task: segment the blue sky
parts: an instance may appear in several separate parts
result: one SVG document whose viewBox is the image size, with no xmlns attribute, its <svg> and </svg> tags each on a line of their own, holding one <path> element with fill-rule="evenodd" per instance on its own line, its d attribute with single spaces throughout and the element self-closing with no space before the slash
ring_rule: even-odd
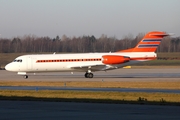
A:
<svg viewBox="0 0 180 120">
<path fill-rule="evenodd" d="M 180 0 L 0 0 L 0 37 L 5 38 L 10 38 L 14 37 L 27 35 L 46 36 L 53 38 L 59 35 L 60 37 L 65 34 L 66 36 L 71 37 L 75 36 L 77 37 L 85 35 L 93 35 L 98 38 L 103 34 L 107 35 L 109 37 L 115 37 L 120 39 L 129 34 L 131 34 L 135 37 L 139 33 L 145 33 L 150 31 L 157 30 L 169 32 L 177 34 L 174 36 L 180 36 Z"/>
</svg>

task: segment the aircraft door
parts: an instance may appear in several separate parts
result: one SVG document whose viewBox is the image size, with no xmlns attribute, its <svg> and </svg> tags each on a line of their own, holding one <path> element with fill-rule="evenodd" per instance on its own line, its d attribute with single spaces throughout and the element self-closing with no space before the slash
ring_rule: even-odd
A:
<svg viewBox="0 0 180 120">
<path fill-rule="evenodd" d="M 30 70 L 32 69 L 32 59 L 29 55 L 27 58 L 27 69 Z"/>
</svg>

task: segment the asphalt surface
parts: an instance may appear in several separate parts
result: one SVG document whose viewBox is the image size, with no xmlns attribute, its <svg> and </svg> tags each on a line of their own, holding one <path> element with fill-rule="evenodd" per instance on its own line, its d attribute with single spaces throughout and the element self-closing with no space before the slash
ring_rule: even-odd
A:
<svg viewBox="0 0 180 120">
<path fill-rule="evenodd" d="M 178 106 L 157 106 L 144 105 L 122 104 L 113 104 L 91 103 L 84 103 L 62 102 L 50 102 L 30 101 L 0 101 L 0 119 L 3 120 L 180 120 L 180 113 L 179 115 L 180 107 Z"/>
<path fill-rule="evenodd" d="M 152 81 L 163 80 L 163 81 L 168 80 L 170 81 L 175 80 L 180 80 L 180 68 L 175 68 L 167 69 L 161 68 L 163 69 L 121 69 L 104 72 L 105 71 L 94 72 L 94 78 L 84 78 L 84 73 L 82 72 L 75 72 L 72 74 L 69 72 L 61 72 L 43 73 L 38 73 L 32 74 L 34 73 L 29 74 L 29 78 L 28 79 L 24 79 L 23 76 L 21 76 L 17 75 L 17 73 L 5 71 L 6 70 L 0 70 L 0 81 L 4 80 L 6 81 L 11 80 L 15 81 L 20 80 L 33 81 L 148 81 L 148 80 Z"/>
</svg>

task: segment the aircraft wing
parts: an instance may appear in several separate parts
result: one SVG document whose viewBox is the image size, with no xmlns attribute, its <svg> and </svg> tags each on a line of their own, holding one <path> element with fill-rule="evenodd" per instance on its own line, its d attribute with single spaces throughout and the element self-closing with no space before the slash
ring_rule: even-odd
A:
<svg viewBox="0 0 180 120">
<path fill-rule="evenodd" d="M 78 70 L 79 69 L 81 71 L 87 71 L 89 69 L 93 71 L 102 70 L 106 67 L 106 65 L 100 64 L 89 64 L 83 65 L 79 65 L 75 64 L 77 65 L 70 65 L 68 66 L 69 68 Z"/>
</svg>

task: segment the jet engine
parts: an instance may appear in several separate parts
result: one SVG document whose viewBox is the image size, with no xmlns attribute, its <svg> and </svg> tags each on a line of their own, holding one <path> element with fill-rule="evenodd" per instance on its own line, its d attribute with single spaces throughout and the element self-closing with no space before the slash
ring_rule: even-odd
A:
<svg viewBox="0 0 180 120">
<path fill-rule="evenodd" d="M 102 63 L 107 64 L 120 64 L 124 63 L 129 62 L 130 58 L 125 56 L 111 55 L 106 55 L 102 56 L 103 60 L 102 58 Z"/>
</svg>

